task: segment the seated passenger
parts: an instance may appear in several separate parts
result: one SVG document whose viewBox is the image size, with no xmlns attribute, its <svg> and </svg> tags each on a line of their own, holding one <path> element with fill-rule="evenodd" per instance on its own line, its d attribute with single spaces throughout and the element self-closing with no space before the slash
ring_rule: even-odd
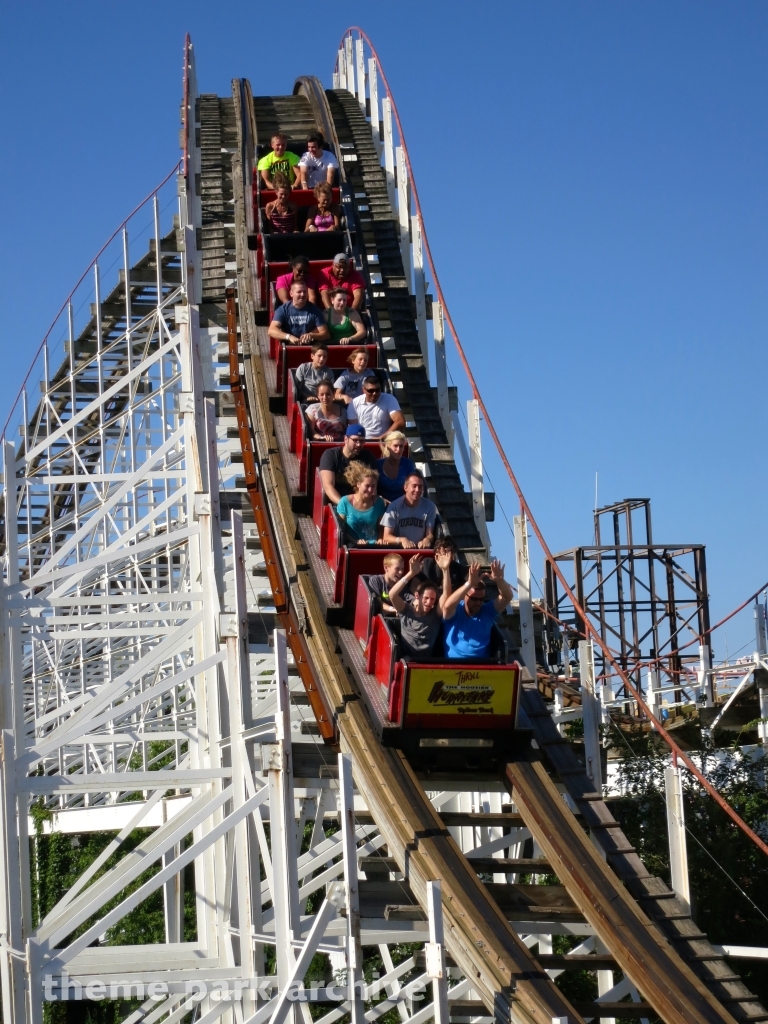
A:
<svg viewBox="0 0 768 1024">
<path fill-rule="evenodd" d="M 390 602 L 397 612 L 400 620 L 400 652 L 403 656 L 416 659 L 430 657 L 441 629 L 445 594 L 450 594 L 450 581 L 447 556 L 440 556 L 445 559 L 444 584 L 444 595 L 438 598 L 438 588 L 427 580 L 416 585 L 412 601 L 406 601 L 403 596 L 410 583 L 421 572 L 422 558 L 416 554 L 411 560 L 408 572 L 388 590 Z"/>
<path fill-rule="evenodd" d="M 383 574 L 369 576 L 369 589 L 380 598 L 382 613 L 387 614 L 396 614 L 395 608 L 389 601 L 389 591 L 397 581 L 401 579 L 405 571 L 404 560 L 399 554 L 389 553 L 383 557 Z M 401 595 L 404 601 L 412 599 L 410 592 L 406 590 Z"/>
<path fill-rule="evenodd" d="M 361 274 L 351 264 L 345 253 L 335 255 L 332 266 L 324 268 L 320 273 L 320 290 L 322 303 L 327 310 L 331 304 L 330 293 L 339 287 L 344 288 L 348 296 L 348 305 L 352 308 L 357 310 L 363 307 L 365 287 L 365 281 Z"/>
<path fill-rule="evenodd" d="M 309 405 L 306 410 L 306 415 L 309 420 L 312 440 L 343 441 L 347 424 L 346 408 L 343 404 L 334 402 L 334 390 L 332 385 L 327 382 L 321 382 L 317 388 L 317 403 Z"/>
<path fill-rule="evenodd" d="M 289 200 L 290 190 L 283 175 L 275 174 L 275 181 L 276 199 L 266 204 L 265 215 L 269 223 L 270 233 L 279 234 L 293 233 L 297 231 L 297 216 L 298 206 Z"/>
<path fill-rule="evenodd" d="M 404 485 L 404 495 L 391 503 L 387 508 L 382 521 L 385 543 L 389 546 L 400 546 L 404 548 L 430 548 L 433 544 L 437 518 L 437 506 L 431 501 L 423 497 L 424 491 L 424 480 L 420 473 L 412 472 L 406 479 Z M 439 559 L 435 555 L 438 565 L 442 570 L 442 560 L 449 567 L 451 559 L 449 553 L 444 553 Z"/>
<path fill-rule="evenodd" d="M 310 397 L 316 397 L 318 386 L 321 382 L 326 382 L 333 387 L 334 372 L 326 366 L 328 358 L 328 350 L 325 342 L 313 344 L 311 350 L 311 360 L 300 364 L 296 371 L 295 376 L 299 399 L 304 400 Z"/>
<path fill-rule="evenodd" d="M 332 504 L 337 505 L 342 496 L 351 493 L 351 489 L 344 475 L 351 462 L 356 460 L 365 463 L 370 469 L 375 469 L 375 459 L 371 452 L 364 448 L 365 438 L 363 429 L 357 424 L 351 424 L 346 427 L 344 445 L 326 450 L 321 457 L 318 467 L 325 495 Z"/>
<path fill-rule="evenodd" d="M 319 184 L 314 189 L 314 193 L 317 200 L 316 204 L 310 207 L 308 211 L 305 232 L 324 232 L 340 229 L 340 209 L 332 203 L 333 196 L 331 186 L 327 184 Z"/>
<path fill-rule="evenodd" d="M 301 254 L 289 261 L 291 271 L 278 277 L 275 284 L 276 295 L 280 303 L 288 302 L 290 295 L 290 287 L 293 281 L 301 281 L 307 285 L 309 302 L 318 305 L 318 282 L 310 267 L 309 259 Z"/>
<path fill-rule="evenodd" d="M 492 601 L 484 602 L 486 589 L 479 564 L 473 562 L 469 567 L 469 577 L 466 583 L 450 593 L 443 603 L 443 636 L 447 657 L 451 659 L 488 657 L 492 627 L 505 607 L 512 601 L 512 589 L 504 578 L 504 566 L 497 560 L 492 560 L 490 578 L 498 588 L 498 596 Z M 441 568 L 442 564 L 436 552 L 436 560 Z"/>
<path fill-rule="evenodd" d="M 307 136 L 307 150 L 302 156 L 298 165 L 302 189 L 314 188 L 323 182 L 333 187 L 335 175 L 338 170 L 339 164 L 334 154 L 324 148 L 324 137 L 320 132 L 314 131 Z"/>
<path fill-rule="evenodd" d="M 341 287 L 332 293 L 331 307 L 325 312 L 332 344 L 359 344 L 365 341 L 367 333 L 366 328 L 359 313 L 353 309 L 347 309 L 347 293 Z"/>
<path fill-rule="evenodd" d="M 359 461 L 353 461 L 344 473 L 345 480 L 352 489 L 352 494 L 342 496 L 337 506 L 338 515 L 345 521 L 347 541 L 351 546 L 368 546 L 383 543 L 383 529 L 380 525 L 381 517 L 385 509 L 385 503 L 376 493 L 378 472 Z"/>
<path fill-rule="evenodd" d="M 370 375 L 363 378 L 363 394 L 352 400 L 348 410 L 348 418 L 350 422 L 358 422 L 364 427 L 367 440 L 377 440 L 386 437 L 391 431 L 400 430 L 405 426 L 405 420 L 397 400 L 392 394 L 382 392 L 382 385 L 376 376 Z"/>
<path fill-rule="evenodd" d="M 286 149 L 287 139 L 283 133 L 277 133 L 271 137 L 272 151 L 258 161 L 257 169 L 261 174 L 263 186 L 268 189 L 276 188 L 275 179 L 275 174 L 282 174 L 285 184 L 289 189 L 299 183 L 300 175 L 296 168 L 299 163 L 299 157 Z"/>
<path fill-rule="evenodd" d="M 351 370 L 346 370 L 338 377 L 334 383 L 336 390 L 336 399 L 348 405 L 362 393 L 362 380 L 367 375 L 366 370 L 368 363 L 368 353 L 365 348 L 361 347 L 351 352 L 346 361 L 350 366 Z"/>
<path fill-rule="evenodd" d="M 378 485 L 379 493 L 387 502 L 391 502 L 402 496 L 404 492 L 404 484 L 407 477 L 416 471 L 416 464 L 408 457 L 404 457 L 403 453 L 407 444 L 407 437 L 399 430 L 392 430 L 380 443 L 383 458 L 378 460 L 379 480 Z"/>
<path fill-rule="evenodd" d="M 276 310 L 268 331 L 270 337 L 292 344 L 312 344 L 319 341 L 328 342 L 329 334 L 322 311 L 308 301 L 308 288 L 302 281 L 293 281 L 290 290 L 290 301 L 283 304 Z"/>
<path fill-rule="evenodd" d="M 462 586 L 467 580 L 469 570 L 467 566 L 457 561 L 457 553 L 456 546 L 452 538 L 446 536 L 437 540 L 434 545 L 435 555 L 442 552 L 447 552 L 451 559 L 449 568 L 451 581 L 452 591 Z M 421 573 L 421 578 L 426 579 L 437 585 L 442 583 L 442 572 L 438 566 L 435 559 L 425 558 Z"/>
</svg>

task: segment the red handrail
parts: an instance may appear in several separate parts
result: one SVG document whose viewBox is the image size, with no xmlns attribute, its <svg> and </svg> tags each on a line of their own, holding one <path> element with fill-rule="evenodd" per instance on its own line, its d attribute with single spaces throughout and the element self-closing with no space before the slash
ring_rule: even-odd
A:
<svg viewBox="0 0 768 1024">
<path fill-rule="evenodd" d="M 526 516 L 547 560 L 551 566 L 573 606 L 583 619 L 587 633 L 600 648 L 639 706 L 677 759 L 682 762 L 705 790 L 747 836 L 768 856 L 768 846 L 746 823 L 699 770 L 685 752 L 679 747 L 650 710 L 644 699 L 618 664 L 607 646 L 593 626 L 566 580 L 545 540 L 510 464 L 476 382 L 444 298 L 429 245 L 414 175 L 398 111 L 379 56 L 368 35 L 359 26 L 352 26 L 342 35 L 341 48 L 347 35 L 355 31 L 366 41 L 377 63 L 377 67 L 391 104 L 409 177 L 416 211 L 420 219 L 423 246 L 433 278 L 435 288 L 464 370 L 500 457 Z"/>
</svg>

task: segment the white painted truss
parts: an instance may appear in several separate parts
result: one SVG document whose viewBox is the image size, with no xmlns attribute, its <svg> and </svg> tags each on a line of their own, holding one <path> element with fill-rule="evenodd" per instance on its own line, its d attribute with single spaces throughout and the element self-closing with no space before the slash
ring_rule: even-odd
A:
<svg viewBox="0 0 768 1024">
<path fill-rule="evenodd" d="M 415 905 L 353 783 L 354 764 L 322 745 L 301 683 L 277 629 L 263 557 L 238 462 L 240 443 L 227 379 L 216 371 L 229 358 L 224 328 L 200 325 L 201 261 L 195 244 L 201 206 L 194 190 L 201 157 L 193 142 L 197 93 L 191 51 L 187 48 L 184 116 L 186 176 L 173 174 L 124 224 L 89 269 L 47 335 L 3 432 L 4 543 L 0 593 L 0 884 L 0 978 L 5 1022 L 41 1024 L 45 1000 L 131 998 L 136 1002 L 123 1024 L 176 1024 L 192 1013 L 197 1024 L 310 1023 L 309 1002 L 328 1005 L 319 1022 L 376 1020 L 395 1009 L 403 1024 L 489 1019 L 478 1013 L 476 992 L 444 955 L 439 881 L 430 882 L 426 912 Z M 53 908 L 41 915 L 35 900 L 34 849 L 41 836 L 110 833 L 110 841 Z M 450 829 L 469 858 L 519 858 L 530 835 L 525 829 L 464 826 Z M 162 893 L 164 941 L 116 945 L 120 922 L 158 892 Z M 468 793 L 459 785 L 429 794 L 440 811 L 499 812 L 503 793 Z M 595 949 L 589 926 L 552 922 L 546 934 L 529 934 L 530 922 L 512 921 L 528 945 L 551 952 L 551 932 L 584 935 L 577 953 Z M 379 950 L 380 970 L 373 977 L 363 969 L 362 948 Z M 326 969 L 306 979 L 315 955 L 327 956 Z M 113 290 L 104 298 L 101 281 L 119 267 Z M 489 872 L 493 882 L 516 882 L 518 874 Z M 128 240 L 146 254 L 131 263 Z M 255 618 L 262 644 L 248 639 Z M 420 947 L 403 956 L 403 942 Z M 617 994 L 608 978 L 603 992 Z"/>
</svg>

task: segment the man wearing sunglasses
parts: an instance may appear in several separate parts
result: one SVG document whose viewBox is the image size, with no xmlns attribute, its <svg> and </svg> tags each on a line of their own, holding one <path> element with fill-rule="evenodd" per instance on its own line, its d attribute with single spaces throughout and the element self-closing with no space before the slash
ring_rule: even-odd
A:
<svg viewBox="0 0 768 1024">
<path fill-rule="evenodd" d="M 363 379 L 363 392 L 347 406 L 348 422 L 352 423 L 357 422 L 364 428 L 366 440 L 379 440 L 394 430 L 404 430 L 405 420 L 397 400 L 392 394 L 382 392 L 382 386 L 377 376 L 371 375 Z"/>
</svg>

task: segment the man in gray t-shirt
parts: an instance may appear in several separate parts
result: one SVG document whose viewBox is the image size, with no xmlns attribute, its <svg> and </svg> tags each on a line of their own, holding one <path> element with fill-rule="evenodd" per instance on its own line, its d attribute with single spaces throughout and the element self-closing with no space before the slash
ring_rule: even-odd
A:
<svg viewBox="0 0 768 1024">
<path fill-rule="evenodd" d="M 405 548 L 429 548 L 433 546 L 437 514 L 436 504 L 423 497 L 424 489 L 424 480 L 420 473 L 414 472 L 407 477 L 404 483 L 404 495 L 390 503 L 381 521 L 384 528 L 384 543 L 389 546 L 401 546 Z"/>
<path fill-rule="evenodd" d="M 429 581 L 422 581 L 415 589 L 412 600 L 406 603 L 403 597 L 411 582 L 421 572 L 423 557 L 417 554 L 412 557 L 408 572 L 390 588 L 389 599 L 398 614 L 400 622 L 400 652 L 402 656 L 414 659 L 431 656 L 434 644 L 440 632 L 443 618 L 443 603 L 451 593 L 450 568 L 450 553 L 436 554 L 436 561 L 443 574 L 443 590 L 440 597 L 434 584 Z"/>
</svg>

